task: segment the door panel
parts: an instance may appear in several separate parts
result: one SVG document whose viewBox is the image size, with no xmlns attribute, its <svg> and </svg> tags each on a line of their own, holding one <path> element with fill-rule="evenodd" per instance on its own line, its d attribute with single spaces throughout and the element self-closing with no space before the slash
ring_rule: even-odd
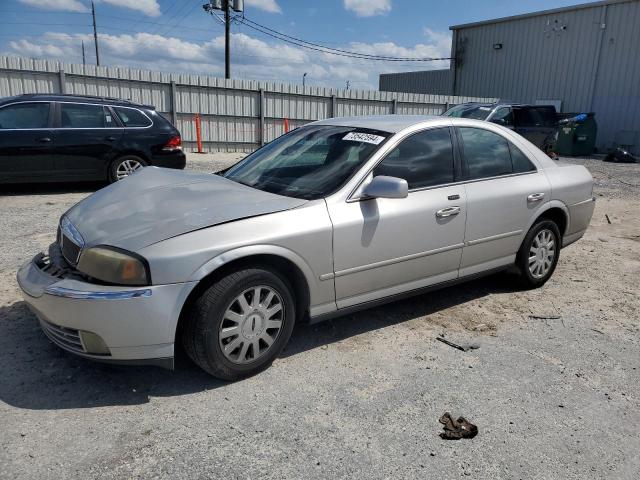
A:
<svg viewBox="0 0 640 480">
<path fill-rule="evenodd" d="M 550 187 L 546 176 L 535 169 L 535 165 L 527 159 L 526 155 L 500 134 L 483 128 L 471 127 L 459 127 L 457 131 L 463 158 L 464 171 L 469 182 L 464 185 L 467 202 L 467 219 L 463 254 L 460 270 L 460 277 L 502 266 L 513 262 L 531 219 L 550 194 Z M 536 195 L 531 199 L 527 198 L 531 195 Z"/>
<path fill-rule="evenodd" d="M 411 192 L 405 199 L 374 199 L 328 206 L 334 229 L 334 259 L 336 298 L 338 309 L 386 296 L 457 278 L 464 237 L 466 210 L 463 186 L 451 186 Z M 460 207 L 460 212 L 456 215 L 440 218 L 435 215 L 440 210 L 456 206 Z M 448 200 L 458 195 L 458 200 Z"/>
<path fill-rule="evenodd" d="M 548 181 L 542 172 L 534 172 L 529 174 L 511 176 L 468 183 L 465 187 L 467 199 L 467 222 L 463 255 L 460 276 L 472 274 L 491 268 L 512 263 L 526 232 L 525 230 L 541 205 L 544 201 L 528 201 L 529 194 L 542 193 L 544 199 L 549 199 L 550 189 Z"/>
<path fill-rule="evenodd" d="M 53 168 L 52 154 L 54 141 L 53 131 L 48 128 L 50 124 L 50 102 L 22 102 L 5 106 L 0 109 L 0 181 L 6 181 L 36 178 L 50 175 Z"/>
<path fill-rule="evenodd" d="M 100 105 L 75 104 L 71 103 L 59 103 L 59 126 L 55 132 L 54 167 L 59 171 L 68 176 L 90 176 L 102 179 L 106 174 L 108 164 L 112 159 L 114 150 L 119 146 L 125 129 L 118 127 L 109 110 Z"/>
</svg>

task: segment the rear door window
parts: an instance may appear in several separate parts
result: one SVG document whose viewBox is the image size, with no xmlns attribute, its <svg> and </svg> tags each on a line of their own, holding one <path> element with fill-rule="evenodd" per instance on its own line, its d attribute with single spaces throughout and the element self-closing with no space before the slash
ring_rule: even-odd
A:
<svg viewBox="0 0 640 480">
<path fill-rule="evenodd" d="M 512 166 L 508 140 L 493 132 L 483 129 L 467 127 L 461 127 L 459 130 L 463 144 L 464 156 L 468 167 L 468 171 L 470 179 L 477 179 L 498 176 L 512 173 Z"/>
<path fill-rule="evenodd" d="M 118 107 L 112 107 L 115 111 L 122 123 L 126 127 L 149 127 L 152 123 L 150 119 L 140 111 L 134 108 Z"/>
<path fill-rule="evenodd" d="M 104 106 L 88 104 L 60 103 L 60 128 L 77 128 L 90 129 L 105 128 L 114 125 L 112 121 L 111 115 L 105 112 Z"/>
<path fill-rule="evenodd" d="M 413 189 L 452 183 L 454 179 L 454 159 L 451 138 L 449 128 L 438 128 L 417 133 L 404 140 L 386 156 L 384 160 L 374 169 L 373 176 L 385 175 L 406 179 L 409 189 Z"/>
<path fill-rule="evenodd" d="M 539 110 L 527 107 L 523 107 L 515 109 L 515 116 L 516 126 L 519 127 L 529 128 L 534 127 L 540 127 L 544 126 L 544 118 L 541 114 Z"/>
<path fill-rule="evenodd" d="M 509 147 L 512 161 L 513 171 L 515 173 L 524 173 L 537 170 L 533 164 L 524 153 L 513 144 L 509 142 Z"/>
<path fill-rule="evenodd" d="M 0 109 L 0 129 L 26 129 L 47 128 L 49 124 L 50 103 L 46 102 L 39 102 L 35 103 L 21 103 L 9 105 Z"/>
</svg>

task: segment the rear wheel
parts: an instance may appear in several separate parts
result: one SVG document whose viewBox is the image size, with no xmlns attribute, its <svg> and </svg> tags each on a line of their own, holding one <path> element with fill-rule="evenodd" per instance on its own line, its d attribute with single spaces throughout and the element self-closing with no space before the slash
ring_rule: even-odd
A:
<svg viewBox="0 0 640 480">
<path fill-rule="evenodd" d="M 112 162 L 109 169 L 109 178 L 110 184 L 125 178 L 136 171 L 148 165 L 148 163 L 143 159 L 134 155 L 126 155 L 121 157 L 120 157 Z"/>
<path fill-rule="evenodd" d="M 526 288 L 535 288 L 543 285 L 550 278 L 554 271 L 558 261 L 561 244 L 561 237 L 560 232 L 556 223 L 550 220 L 544 219 L 537 221 L 531 228 L 527 234 L 516 257 L 516 265 L 520 273 L 522 282 Z"/>
<path fill-rule="evenodd" d="M 295 316 L 295 303 L 288 283 L 277 274 L 267 269 L 253 268 L 232 273 L 213 284 L 197 299 L 187 315 L 181 341 L 189 357 L 198 365 L 213 376 L 226 380 L 234 380 L 255 374 L 269 366 L 288 342 L 293 328 Z"/>
</svg>

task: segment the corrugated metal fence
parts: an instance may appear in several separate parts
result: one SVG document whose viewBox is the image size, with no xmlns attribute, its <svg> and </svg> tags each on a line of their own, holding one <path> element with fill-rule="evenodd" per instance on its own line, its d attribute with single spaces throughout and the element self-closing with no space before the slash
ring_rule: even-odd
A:
<svg viewBox="0 0 640 480">
<path fill-rule="evenodd" d="M 201 114 L 203 148 L 208 151 L 250 151 L 284 133 L 284 119 L 288 119 L 290 129 L 315 120 L 332 117 L 377 114 L 439 114 L 451 105 L 468 101 L 493 101 L 484 98 L 355 90 L 346 90 L 318 87 L 305 87 L 290 84 L 244 80 L 229 80 L 208 76 L 157 72 L 119 67 L 98 67 L 91 65 L 70 64 L 51 60 L 38 60 L 15 57 L 0 57 L 0 97 L 31 93 L 59 93 L 114 97 L 152 105 L 175 124 L 181 131 L 186 148 L 193 148 L 196 140 L 194 115 Z"/>
</svg>

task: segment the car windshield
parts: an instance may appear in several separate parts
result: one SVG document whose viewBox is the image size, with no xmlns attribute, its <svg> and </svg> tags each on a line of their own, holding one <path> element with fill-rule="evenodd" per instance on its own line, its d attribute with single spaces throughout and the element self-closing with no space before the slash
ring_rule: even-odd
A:
<svg viewBox="0 0 640 480">
<path fill-rule="evenodd" d="M 480 120 L 485 120 L 492 111 L 492 107 L 485 106 L 471 105 L 458 105 L 453 107 L 446 111 L 443 115 L 446 116 L 460 118 L 468 118 Z"/>
<path fill-rule="evenodd" d="M 322 198 L 336 191 L 356 172 L 390 135 L 386 132 L 352 127 L 320 125 L 297 128 L 259 149 L 222 174 L 225 178 L 271 193 L 299 198 L 310 199 Z"/>
</svg>

